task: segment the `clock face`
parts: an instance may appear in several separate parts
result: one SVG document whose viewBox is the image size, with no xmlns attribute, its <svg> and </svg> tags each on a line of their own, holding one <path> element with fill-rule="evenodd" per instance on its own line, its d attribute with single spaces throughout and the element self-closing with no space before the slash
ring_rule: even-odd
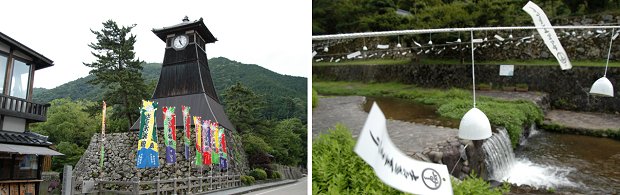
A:
<svg viewBox="0 0 620 195">
<path fill-rule="evenodd" d="M 178 35 L 180 36 L 176 36 L 173 40 L 173 48 L 178 49 L 176 50 L 183 49 L 188 45 L 188 37 L 185 35 Z"/>
</svg>

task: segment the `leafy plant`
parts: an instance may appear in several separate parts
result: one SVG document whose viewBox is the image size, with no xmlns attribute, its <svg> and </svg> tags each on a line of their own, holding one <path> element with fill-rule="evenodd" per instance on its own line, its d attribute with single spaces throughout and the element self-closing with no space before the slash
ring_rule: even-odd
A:
<svg viewBox="0 0 620 195">
<path fill-rule="evenodd" d="M 353 148 L 355 143 L 348 129 L 339 123 L 334 129 L 330 129 L 328 133 L 320 135 L 313 143 L 312 148 L 312 178 L 313 194 L 405 194 L 386 185 L 378 179 L 374 173 L 373 169 L 354 153 Z"/>
<path fill-rule="evenodd" d="M 510 191 L 510 185 L 507 183 L 505 183 L 501 186 L 497 188 L 491 188 L 490 184 L 481 178 L 477 177 L 475 173 L 472 172 L 467 178 L 462 181 L 452 178 L 452 183 L 453 193 L 456 195 L 475 195 L 479 194 L 492 195 L 501 195 Z"/>
<path fill-rule="evenodd" d="M 472 97 L 470 92 L 462 89 L 448 89 L 450 90 L 418 88 L 414 86 L 396 83 L 384 83 L 366 84 L 351 82 L 320 82 L 314 81 L 313 86 L 320 94 L 339 95 L 349 95 L 378 96 L 395 97 L 438 106 L 437 112 L 442 116 L 457 119 L 461 119 L 466 112 L 472 108 Z M 509 133 L 514 148 L 518 142 L 523 126 L 529 126 L 529 124 L 538 123 L 542 122 L 543 116 L 541 109 L 532 102 L 522 100 L 514 101 L 501 100 L 487 97 L 477 97 L 477 107 L 483 111 L 489 119 L 492 125 L 505 127 Z"/>
<path fill-rule="evenodd" d="M 240 177 L 241 182 L 245 184 L 246 185 L 251 185 L 255 183 L 255 178 L 252 176 L 251 176 L 244 175 Z"/>
<path fill-rule="evenodd" d="M 280 179 L 281 178 L 281 174 L 280 173 L 276 171 L 272 171 L 271 178 L 272 179 Z"/>
<path fill-rule="evenodd" d="M 355 142 L 349 130 L 341 124 L 337 124 L 335 129 L 329 129 L 327 134 L 322 134 L 313 142 L 312 175 L 312 194 L 406 194 L 384 184 L 374 173 L 373 169 L 354 153 L 353 149 Z M 510 186 L 506 183 L 501 188 L 491 189 L 490 184 L 472 174 L 463 181 L 452 179 L 452 186 L 455 194 L 500 194 L 508 192 Z"/>
<path fill-rule="evenodd" d="M 267 174 L 263 169 L 257 168 L 253 170 L 252 170 L 249 175 L 253 177 L 258 180 L 263 180 L 267 179 Z"/>
</svg>

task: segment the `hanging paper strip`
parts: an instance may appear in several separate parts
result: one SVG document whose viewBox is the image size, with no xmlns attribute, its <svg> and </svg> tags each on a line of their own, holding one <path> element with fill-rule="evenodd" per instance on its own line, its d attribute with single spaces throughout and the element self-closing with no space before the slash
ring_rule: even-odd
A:
<svg viewBox="0 0 620 195">
<path fill-rule="evenodd" d="M 202 139 L 201 122 L 201 117 L 197 116 L 195 116 L 193 117 L 194 121 L 194 125 L 196 130 L 196 149 L 195 164 L 199 166 L 202 165 Z"/>
<path fill-rule="evenodd" d="M 227 154 L 225 129 L 221 127 L 219 127 L 220 129 L 221 136 L 220 140 L 222 149 L 221 148 L 220 162 L 220 166 L 221 170 L 226 170 L 228 166 L 227 161 L 228 154 Z"/>
<path fill-rule="evenodd" d="M 101 144 L 100 155 L 100 160 L 99 164 L 100 168 L 103 168 L 103 165 L 105 153 L 104 147 L 105 135 L 105 126 L 106 109 L 106 105 L 105 101 L 103 101 L 102 116 L 102 128 L 101 137 L 101 141 L 100 146 Z"/>
<path fill-rule="evenodd" d="M 189 159 L 190 147 L 190 143 L 191 131 L 190 133 L 191 119 L 189 113 L 190 107 L 182 106 L 182 110 L 184 123 L 184 129 L 185 131 L 183 139 L 184 141 L 185 155 L 185 159 Z"/>
<path fill-rule="evenodd" d="M 204 120 L 202 125 L 203 135 L 203 164 L 209 166 L 212 164 L 211 155 L 211 135 L 210 120 Z"/>
<path fill-rule="evenodd" d="M 176 161 L 176 122 L 175 107 L 164 107 L 162 111 L 163 111 L 164 123 L 164 131 L 166 150 L 166 163 L 170 164 L 174 164 Z"/>
<path fill-rule="evenodd" d="M 220 154 L 219 145 L 220 147 L 219 138 L 219 127 L 218 123 L 211 123 L 213 143 L 212 162 L 214 164 L 219 165 L 220 161 Z"/>
<path fill-rule="evenodd" d="M 159 167 L 159 158 L 157 139 L 156 131 L 155 127 L 155 112 L 157 109 L 157 103 L 150 101 L 143 101 L 143 107 L 141 110 L 141 120 L 139 136 L 137 160 L 137 168 L 155 168 Z"/>
</svg>

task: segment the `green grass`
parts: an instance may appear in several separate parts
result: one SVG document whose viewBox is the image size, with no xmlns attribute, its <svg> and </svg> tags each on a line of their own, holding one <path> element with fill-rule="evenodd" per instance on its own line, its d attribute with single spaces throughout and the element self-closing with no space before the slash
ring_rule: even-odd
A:
<svg viewBox="0 0 620 195">
<path fill-rule="evenodd" d="M 338 65 L 395 65 L 410 64 L 412 59 L 371 59 L 369 60 L 352 60 L 342 61 L 337 63 L 333 62 L 313 62 L 313 66 Z M 545 66 L 559 66 L 558 62 L 554 59 L 534 59 L 532 60 L 485 60 L 475 61 L 476 64 L 491 64 L 500 65 L 504 64 L 511 65 L 522 65 Z M 573 66 L 594 67 L 605 67 L 605 59 L 599 60 L 572 60 L 571 62 Z M 460 59 L 422 59 L 416 63 L 423 64 L 435 64 L 439 65 L 448 64 L 460 64 Z M 620 67 L 620 61 L 610 61 L 609 66 L 612 67 Z M 466 59 L 463 64 L 469 64 L 471 63 L 470 59 Z"/>
<path fill-rule="evenodd" d="M 368 60 L 348 60 L 337 62 L 339 63 L 326 61 L 318 62 L 313 62 L 313 66 L 317 66 L 336 65 L 398 65 L 407 64 L 411 63 L 411 59 L 372 59 Z"/>
<path fill-rule="evenodd" d="M 421 88 L 410 85 L 395 83 L 377 83 L 369 84 L 350 82 L 327 82 L 315 81 L 312 86 L 319 94 L 326 95 L 347 95 L 376 96 L 395 97 L 432 105 L 438 106 L 437 112 L 442 116 L 457 119 L 461 119 L 466 112 L 472 108 L 472 95 L 470 91 L 459 89 L 435 89 Z M 477 97 L 477 107 L 485 113 L 493 125 L 505 127 L 509 132 L 513 148 L 518 143 L 523 127 L 535 123 L 541 123 L 543 116 L 541 109 L 533 103 L 525 100 L 514 101 L 502 100 L 486 97 Z"/>
<path fill-rule="evenodd" d="M 355 142 L 349 130 L 339 123 L 334 129 L 330 129 L 328 133 L 322 134 L 312 143 L 312 194 L 406 194 L 388 186 L 381 181 L 375 174 L 372 168 L 361 159 L 353 150 Z M 490 184 L 472 174 L 462 182 L 455 179 L 451 182 L 454 194 L 501 194 L 509 191 L 509 185 L 503 185 L 498 188 L 490 188 Z"/>
<path fill-rule="evenodd" d="M 314 107 L 318 106 L 318 94 L 316 90 L 315 91 L 313 87 L 312 90 L 312 108 L 316 108 Z"/>
</svg>

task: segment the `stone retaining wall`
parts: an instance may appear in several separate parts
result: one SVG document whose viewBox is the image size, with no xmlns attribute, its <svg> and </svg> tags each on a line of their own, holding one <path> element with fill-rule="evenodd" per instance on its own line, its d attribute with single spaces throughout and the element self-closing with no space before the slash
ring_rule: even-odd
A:
<svg viewBox="0 0 620 195">
<path fill-rule="evenodd" d="M 122 133 L 107 134 L 104 144 L 105 148 L 105 157 L 103 170 L 99 170 L 100 142 L 100 134 L 94 134 L 88 148 L 84 153 L 74 168 L 74 177 L 76 181 L 77 190 L 81 190 L 82 181 L 86 181 L 99 179 L 115 181 L 132 181 L 138 179 L 142 181 L 147 181 L 155 179 L 153 178 L 168 179 L 178 177 L 187 177 L 191 173 L 192 176 L 201 176 L 200 170 L 205 172 L 202 176 L 208 176 L 211 172 L 206 173 L 206 168 L 203 169 L 197 168 L 193 163 L 190 170 L 190 162 L 184 156 L 184 146 L 181 139 L 177 140 L 177 161 L 176 165 L 169 165 L 165 163 L 165 145 L 163 142 L 163 131 L 159 130 L 158 133 L 159 158 L 160 168 L 156 169 L 137 169 L 135 160 L 137 153 L 137 138 L 138 132 L 134 131 Z M 226 131 L 228 153 L 229 172 L 244 174 L 249 170 L 247 159 L 239 139 L 237 136 L 233 136 L 230 131 Z M 190 147 L 190 159 L 192 163 L 195 155 L 195 142 L 191 142 Z M 177 130 L 177 138 L 182 138 L 184 132 Z M 192 134 L 191 140 L 195 140 L 195 134 Z"/>
<path fill-rule="evenodd" d="M 604 67 L 574 67 L 570 70 L 562 71 L 558 65 L 548 66 L 515 66 L 514 76 L 510 77 L 499 76 L 499 65 L 476 65 L 476 84 L 484 83 L 489 84 L 496 89 L 500 89 L 504 86 L 516 86 L 516 84 L 527 84 L 530 91 L 539 91 L 548 93 L 552 108 L 579 111 L 588 111 L 613 113 L 620 111 L 620 92 L 617 84 L 620 79 L 620 68 L 610 67 L 607 73 L 607 77 L 615 87 L 616 94 L 614 98 L 603 98 L 590 96 L 588 92 L 592 84 L 599 78 L 603 76 Z M 421 87 L 444 88 L 471 88 L 471 65 L 431 65 L 414 63 L 405 65 L 358 65 L 336 66 L 312 66 L 313 79 L 329 81 L 382 82 L 394 82 L 417 85 Z"/>
</svg>

